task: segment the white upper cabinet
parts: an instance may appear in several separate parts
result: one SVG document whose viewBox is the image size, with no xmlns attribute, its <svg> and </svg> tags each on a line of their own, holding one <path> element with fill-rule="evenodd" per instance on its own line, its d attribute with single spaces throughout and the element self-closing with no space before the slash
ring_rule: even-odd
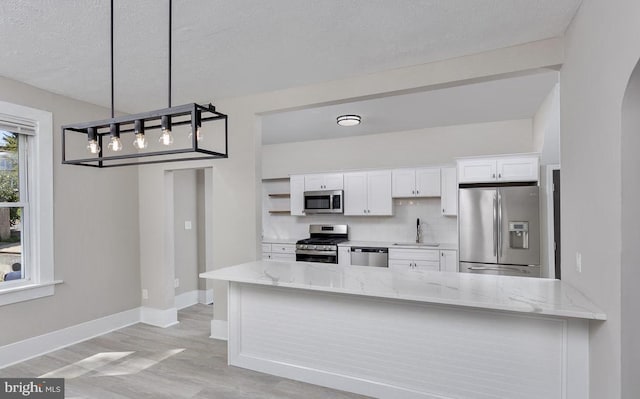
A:
<svg viewBox="0 0 640 399">
<path fill-rule="evenodd" d="M 393 198 L 398 198 L 415 197 L 415 169 L 396 169 L 392 171 L 392 194 Z"/>
<path fill-rule="evenodd" d="M 291 175 L 290 178 L 290 211 L 291 215 L 297 216 L 301 216 L 305 215 L 304 210 L 304 200 L 305 180 L 305 176 L 301 175 Z"/>
<path fill-rule="evenodd" d="M 497 165 L 498 181 L 538 181 L 539 177 L 539 173 L 538 156 L 534 157 L 515 157 L 501 158 L 497 160 Z"/>
<path fill-rule="evenodd" d="M 495 159 L 474 159 L 470 160 L 458 160 L 458 179 L 459 183 L 489 182 L 496 181 L 497 175 L 496 171 L 497 165 Z"/>
<path fill-rule="evenodd" d="M 535 181 L 539 181 L 539 159 L 537 155 L 517 155 L 509 157 L 478 158 L 458 160 L 458 183 L 504 182 Z"/>
<path fill-rule="evenodd" d="M 441 168 L 441 213 L 445 216 L 457 216 L 457 198 L 458 190 L 456 170 L 455 167 Z"/>
<path fill-rule="evenodd" d="M 344 215 L 362 215 L 366 216 L 383 215 L 392 215 L 391 178 L 391 171 L 371 171 L 367 172 L 344 173 Z"/>
<path fill-rule="evenodd" d="M 418 168 L 416 171 L 416 195 L 419 197 L 439 197 L 441 194 L 441 179 L 440 168 Z"/>
<path fill-rule="evenodd" d="M 344 215 L 365 215 L 368 207 L 367 176 L 367 172 L 344 173 L 344 183 L 345 187 L 344 198 Z"/>
<path fill-rule="evenodd" d="M 338 190 L 342 190 L 344 187 L 343 178 L 343 174 L 333 173 L 326 174 L 322 174 L 304 175 L 304 191 Z"/>
<path fill-rule="evenodd" d="M 441 195 L 440 168 L 418 168 L 416 169 L 397 169 L 392 171 L 392 198 L 419 197 L 437 197 Z"/>
</svg>

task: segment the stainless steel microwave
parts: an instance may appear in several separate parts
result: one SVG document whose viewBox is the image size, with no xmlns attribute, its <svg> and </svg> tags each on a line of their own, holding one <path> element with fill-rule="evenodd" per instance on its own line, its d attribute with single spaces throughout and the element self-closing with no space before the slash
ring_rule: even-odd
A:
<svg viewBox="0 0 640 399">
<path fill-rule="evenodd" d="M 316 214 L 322 213 L 343 214 L 343 203 L 344 195 L 342 190 L 328 190 L 324 191 L 304 191 L 304 210 L 306 214 Z"/>
</svg>

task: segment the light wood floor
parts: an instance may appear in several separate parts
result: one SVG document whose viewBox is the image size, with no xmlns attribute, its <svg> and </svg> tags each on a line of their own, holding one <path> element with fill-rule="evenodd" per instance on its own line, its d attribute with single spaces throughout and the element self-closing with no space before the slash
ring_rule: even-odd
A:
<svg viewBox="0 0 640 399">
<path fill-rule="evenodd" d="M 227 365 L 226 342 L 208 338 L 212 311 L 211 306 L 195 305 L 179 312 L 179 324 L 165 329 L 139 324 L 122 329 L 0 370 L 0 377 L 65 377 L 66 398 L 118 399 L 125 398 L 172 398 L 213 398 L 217 399 L 248 398 L 252 399 L 265 398 L 273 399 L 280 398 L 331 399 L 364 398 L 361 396 L 303 383 L 234 367 Z"/>
</svg>

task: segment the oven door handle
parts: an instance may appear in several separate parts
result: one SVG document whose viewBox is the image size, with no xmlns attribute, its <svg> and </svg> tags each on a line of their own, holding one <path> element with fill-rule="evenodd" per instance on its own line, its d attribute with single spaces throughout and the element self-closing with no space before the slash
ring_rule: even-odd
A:
<svg viewBox="0 0 640 399">
<path fill-rule="evenodd" d="M 337 251 L 329 251 L 309 250 L 303 250 L 299 249 L 294 253 L 302 255 L 320 255 L 337 256 Z"/>
</svg>

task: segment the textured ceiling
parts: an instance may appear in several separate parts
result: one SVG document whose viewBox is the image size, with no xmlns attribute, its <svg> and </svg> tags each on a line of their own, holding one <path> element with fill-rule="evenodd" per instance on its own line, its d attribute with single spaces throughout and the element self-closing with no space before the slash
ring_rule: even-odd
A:
<svg viewBox="0 0 640 399">
<path fill-rule="evenodd" d="M 579 0 L 221 0 L 174 0 L 173 104 L 211 100 L 331 80 L 479 52 L 562 35 L 580 4 Z M 105 106 L 110 104 L 109 75 L 109 0 L 1 0 L 0 5 L 0 74 L 51 91 Z M 168 1 L 148 0 L 115 0 L 116 34 L 116 108 L 128 113 L 166 106 L 167 8 Z"/>
<path fill-rule="evenodd" d="M 262 119 L 262 144 L 273 144 L 323 139 L 328 139 L 442 126 L 531 118 L 558 81 L 558 72 L 551 71 L 530 75 L 441 89 L 307 109 L 266 115 Z M 356 114 L 362 116 L 362 124 L 351 127 L 342 127 L 336 124 L 336 117 L 343 114 Z"/>
</svg>

